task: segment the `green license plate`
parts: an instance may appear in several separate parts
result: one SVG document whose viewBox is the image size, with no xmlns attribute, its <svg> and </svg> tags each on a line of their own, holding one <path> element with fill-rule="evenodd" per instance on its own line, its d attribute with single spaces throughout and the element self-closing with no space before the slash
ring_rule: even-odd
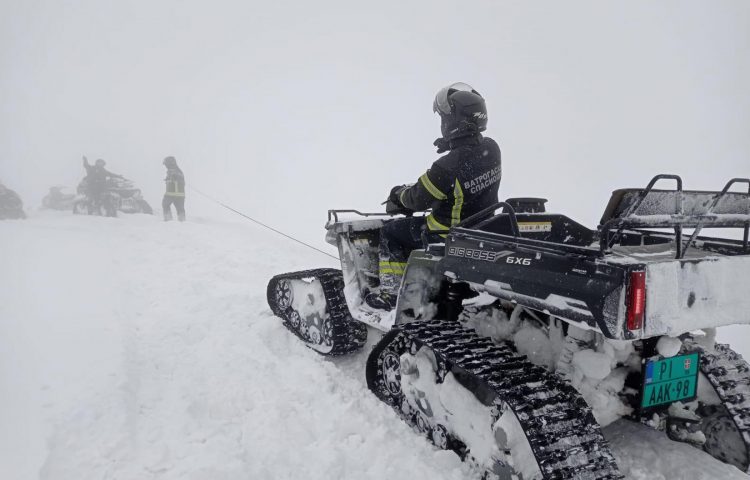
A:
<svg viewBox="0 0 750 480">
<path fill-rule="evenodd" d="M 699 366 L 699 353 L 695 352 L 668 358 L 657 357 L 647 360 L 644 370 L 644 381 L 642 392 L 641 408 L 646 409 L 657 406 L 669 404 L 677 401 L 694 399 L 696 395 Z"/>
</svg>

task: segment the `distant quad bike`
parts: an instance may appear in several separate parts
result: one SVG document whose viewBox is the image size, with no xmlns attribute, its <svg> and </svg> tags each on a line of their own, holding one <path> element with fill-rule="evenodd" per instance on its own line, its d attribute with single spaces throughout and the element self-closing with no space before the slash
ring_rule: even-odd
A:
<svg viewBox="0 0 750 480">
<path fill-rule="evenodd" d="M 74 214 L 87 215 L 95 215 L 99 216 L 116 217 L 120 198 L 116 193 L 106 190 L 97 195 L 92 195 L 86 187 L 86 178 L 78 185 L 78 196 L 73 204 L 72 210 Z"/>
<path fill-rule="evenodd" d="M 19 195 L 14 191 L 6 187 L 0 182 L 0 220 L 13 219 L 25 219 L 26 215 L 23 209 L 23 203 Z"/>
<path fill-rule="evenodd" d="M 153 214 L 153 210 L 146 200 L 142 197 L 141 190 L 136 188 L 131 180 L 120 178 L 112 178 L 108 180 L 108 186 L 104 193 L 96 197 L 88 194 L 86 177 L 80 183 L 77 188 L 78 196 L 73 204 L 73 214 L 79 214 L 98 215 L 116 217 L 118 211 L 128 214 L 137 213 Z"/>
<path fill-rule="evenodd" d="M 118 210 L 128 214 L 138 213 L 153 214 L 153 210 L 146 200 L 143 198 L 141 190 L 135 187 L 134 183 L 130 180 L 126 179 L 120 179 L 114 178 L 109 190 L 118 195 L 120 199 L 118 207 Z"/>
<path fill-rule="evenodd" d="M 597 230 L 591 230 L 565 216 L 545 212 L 544 199 L 510 199 L 466 219 L 445 233 L 445 244 L 431 244 L 411 253 L 394 311 L 374 311 L 363 302 L 363 294 L 377 282 L 379 228 L 390 218 L 349 210 L 329 211 L 327 240 L 339 248 L 343 271 L 322 269 L 278 275 L 268 283 L 268 302 L 283 324 L 311 348 L 326 356 L 352 353 L 366 344 L 367 326 L 385 333 L 369 354 L 365 371 L 370 390 L 439 448 L 450 449 L 492 479 L 614 479 L 623 478 L 600 427 L 624 417 L 665 431 L 673 440 L 689 443 L 746 472 L 750 464 L 750 365 L 726 345 L 714 343 L 715 327 L 750 322 L 750 245 L 750 179 L 733 179 L 719 192 L 683 190 L 680 176 L 659 174 L 645 188 L 614 191 Z M 738 228 L 743 232 L 743 241 L 699 236 L 703 228 Z M 675 190 L 655 190 L 654 185 L 665 178 L 676 182 Z M 735 184 L 748 184 L 748 192 L 728 191 Z M 342 220 L 344 215 L 358 215 L 364 219 Z"/>
<path fill-rule="evenodd" d="M 77 197 L 75 193 L 71 192 L 69 188 L 64 186 L 54 186 L 49 189 L 48 193 L 42 200 L 42 207 L 48 209 L 70 211 L 76 201 Z"/>
</svg>

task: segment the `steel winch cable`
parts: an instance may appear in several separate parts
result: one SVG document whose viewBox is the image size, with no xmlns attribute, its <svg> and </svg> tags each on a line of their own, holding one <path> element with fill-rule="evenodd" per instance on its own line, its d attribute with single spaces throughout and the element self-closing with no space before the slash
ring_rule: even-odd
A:
<svg viewBox="0 0 750 480">
<path fill-rule="evenodd" d="M 300 244 L 334 259 L 338 261 L 341 259 L 302 241 L 291 236 L 281 231 L 261 222 L 230 206 L 224 203 L 192 186 L 188 186 L 188 188 L 209 200 L 263 227 L 280 235 Z"/>
</svg>

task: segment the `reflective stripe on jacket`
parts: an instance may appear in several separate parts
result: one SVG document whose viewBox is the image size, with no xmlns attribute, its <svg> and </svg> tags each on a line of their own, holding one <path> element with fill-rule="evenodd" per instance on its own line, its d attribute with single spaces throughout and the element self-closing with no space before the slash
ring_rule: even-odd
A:
<svg viewBox="0 0 750 480">
<path fill-rule="evenodd" d="M 436 160 L 427 172 L 420 177 L 417 183 L 401 192 L 399 199 L 405 208 L 416 211 L 423 211 L 431 208 L 432 212 L 426 218 L 427 227 L 432 231 L 447 230 L 464 219 L 498 202 L 498 191 L 501 178 L 501 153 L 498 145 L 493 139 L 478 136 L 458 139 L 452 143 L 450 152 Z"/>
<path fill-rule="evenodd" d="M 167 172 L 167 176 L 165 179 L 166 187 L 165 196 L 180 197 L 185 197 L 185 182 L 183 172 L 178 168 L 169 168 Z"/>
</svg>

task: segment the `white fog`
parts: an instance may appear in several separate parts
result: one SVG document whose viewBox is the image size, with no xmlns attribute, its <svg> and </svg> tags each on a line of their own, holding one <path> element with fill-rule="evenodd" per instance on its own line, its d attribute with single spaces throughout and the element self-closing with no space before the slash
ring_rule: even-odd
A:
<svg viewBox="0 0 750 480">
<path fill-rule="evenodd" d="M 334 256 L 338 251 L 324 242 L 326 210 L 339 207 L 381 212 L 392 186 L 415 183 L 438 157 L 432 142 L 441 135 L 439 117 L 431 108 L 437 91 L 454 82 L 468 82 L 485 98 L 489 120 L 485 135 L 497 141 L 503 156 L 499 197 L 545 197 L 548 211 L 565 214 L 594 230 L 614 189 L 644 186 L 657 173 L 679 174 L 689 190 L 720 190 L 731 177 L 750 177 L 750 3 L 744 0 L 698 1 L 473 1 L 194 1 L 1 0 L 0 5 L 0 182 L 20 195 L 28 219 L 0 221 L 0 479 L 226 479 L 343 478 L 448 479 L 476 478 L 476 471 L 422 439 L 368 391 L 363 372 L 370 346 L 350 357 L 329 360 L 305 348 L 268 309 L 265 286 L 275 274 L 318 267 L 342 268 L 337 262 L 252 223 L 198 193 L 204 194 Z M 625 478 L 748 478 L 744 474 L 691 447 L 649 430 L 660 456 L 627 440 L 639 426 L 616 424 L 604 430 Z M 155 215 L 121 215 L 116 219 L 43 210 L 40 203 L 52 185 L 64 185 L 74 190 L 85 174 L 82 155 L 135 182 Z M 166 156 L 174 156 L 185 175 L 187 222 L 161 222 Z M 750 325 L 720 327 L 717 339 L 750 356 Z"/>
</svg>

